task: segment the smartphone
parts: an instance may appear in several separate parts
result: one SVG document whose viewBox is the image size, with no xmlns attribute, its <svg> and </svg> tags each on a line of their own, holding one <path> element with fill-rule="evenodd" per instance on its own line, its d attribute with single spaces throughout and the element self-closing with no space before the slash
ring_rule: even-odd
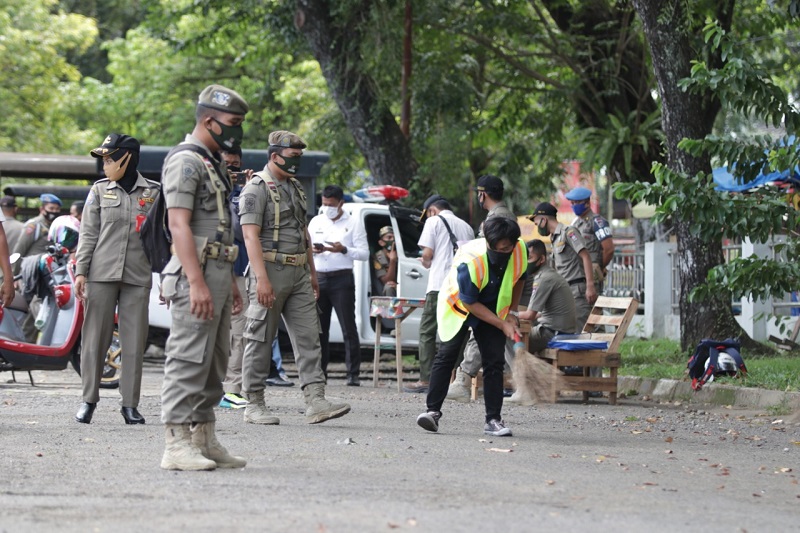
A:
<svg viewBox="0 0 800 533">
<path fill-rule="evenodd" d="M 314 249 L 318 250 L 322 250 L 324 249 L 324 245 L 322 243 L 316 242 L 313 244 Z"/>
<path fill-rule="evenodd" d="M 245 172 L 231 172 L 231 174 L 236 185 L 241 186 L 242 186 L 246 185 L 247 181 L 247 173 Z"/>
</svg>

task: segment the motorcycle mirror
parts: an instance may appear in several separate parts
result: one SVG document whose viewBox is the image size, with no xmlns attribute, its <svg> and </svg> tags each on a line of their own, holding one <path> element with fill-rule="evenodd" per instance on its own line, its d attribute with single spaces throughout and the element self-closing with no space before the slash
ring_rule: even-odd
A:
<svg viewBox="0 0 800 533">
<path fill-rule="evenodd" d="M 21 257 L 21 254 L 17 252 L 10 254 L 9 261 L 10 259 L 10 264 L 14 265 L 17 261 L 18 262 Z"/>
</svg>

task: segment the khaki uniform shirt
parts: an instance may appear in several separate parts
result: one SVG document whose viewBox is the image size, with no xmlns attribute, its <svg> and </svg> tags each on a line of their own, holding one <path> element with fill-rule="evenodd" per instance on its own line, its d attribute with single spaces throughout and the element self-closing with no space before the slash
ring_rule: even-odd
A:
<svg viewBox="0 0 800 533">
<path fill-rule="evenodd" d="M 209 183 L 209 170 L 195 152 L 181 151 L 169 158 L 162 172 L 162 186 L 167 208 L 184 208 L 192 211 L 190 229 L 195 237 L 207 237 L 209 243 L 217 242 L 217 228 L 220 220 L 217 204 L 217 194 Z M 217 160 L 200 141 L 189 133 L 184 141 L 202 147 L 210 161 L 216 164 L 221 173 L 220 178 L 226 189 L 222 191 L 223 201 L 224 232 L 220 241 L 227 246 L 233 244 L 233 233 L 231 227 L 229 200 L 232 188 L 225 163 Z"/>
<path fill-rule="evenodd" d="M 565 279 L 548 265 L 544 264 L 534 277 L 531 296 L 527 309 L 539 312 L 536 322 L 556 332 L 569 333 L 576 331 L 576 310 L 575 301 L 570 287 Z"/>
<path fill-rule="evenodd" d="M 240 225 L 252 224 L 261 227 L 260 238 L 262 250 L 268 251 L 273 250 L 285 254 L 299 254 L 307 252 L 308 244 L 305 237 L 307 222 L 307 205 L 305 196 L 297 189 L 302 189 L 298 181 L 295 187 L 290 181 L 297 179 L 291 178 L 283 182 L 274 177 L 271 182 L 255 174 L 241 192 L 239 200 Z M 278 242 L 273 244 L 276 205 L 271 196 L 273 189 L 279 193 L 280 199 L 277 207 L 280 211 Z M 262 172 L 269 173 L 268 168 Z"/>
<path fill-rule="evenodd" d="M 503 201 L 500 201 L 493 207 L 487 212 L 486 221 L 494 216 L 499 216 L 511 219 L 516 221 L 516 217 L 513 212 L 509 209 Z M 478 234 L 478 238 L 484 238 L 483 229 L 483 223 L 482 223 Z"/>
<path fill-rule="evenodd" d="M 141 226 L 160 193 L 160 187 L 157 182 L 149 181 L 139 174 L 131 193 L 126 192 L 118 183 L 103 179 L 96 182 L 88 194 L 80 227 L 80 235 L 76 256 L 76 275 L 85 275 L 90 282 L 112 282 L 116 281 L 149 288 L 152 284 L 150 264 L 144 252 L 139 232 Z"/>
<path fill-rule="evenodd" d="M 24 257 L 45 253 L 48 245 L 48 232 L 50 224 L 42 214 L 29 220 L 24 224 L 24 228 L 20 235 L 16 245 L 12 252 L 18 253 Z"/>
<path fill-rule="evenodd" d="M 603 255 L 601 243 L 604 240 L 612 237 L 612 230 L 606 219 L 600 215 L 589 210 L 583 216 L 577 217 L 571 225 L 580 231 L 590 255 L 592 262 L 602 266 L 602 255 Z"/>
<path fill-rule="evenodd" d="M 12 254 L 15 249 L 16 245 L 24 229 L 24 224 L 18 220 L 13 218 L 9 218 L 2 222 L 8 245 L 8 249 Z"/>
<path fill-rule="evenodd" d="M 553 254 L 556 271 L 569 282 L 585 278 L 585 274 L 582 260 L 578 254 L 586 248 L 585 242 L 579 231 L 576 228 L 559 223 L 552 235 L 552 242 Z"/>
</svg>

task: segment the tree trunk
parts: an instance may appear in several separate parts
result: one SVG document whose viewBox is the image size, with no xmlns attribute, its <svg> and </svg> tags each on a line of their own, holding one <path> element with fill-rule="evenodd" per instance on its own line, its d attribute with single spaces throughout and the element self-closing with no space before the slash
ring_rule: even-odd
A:
<svg viewBox="0 0 800 533">
<path fill-rule="evenodd" d="M 350 18 L 346 20 L 347 14 L 336 15 L 341 18 L 334 21 L 329 8 L 330 2 L 323 0 L 297 0 L 295 23 L 298 29 L 305 37 L 315 58 L 319 63 L 331 93 L 342 113 L 345 122 L 365 158 L 376 183 L 407 187 L 416 169 L 409 144 L 391 111 L 376 94 L 374 82 L 361 67 L 360 46 L 362 31 L 369 9 L 369 2 L 364 2 L 363 6 L 349 10 Z"/>
<path fill-rule="evenodd" d="M 652 60 L 662 101 L 662 123 L 666 137 L 667 163 L 670 169 L 691 176 L 701 172 L 711 173 L 710 162 L 707 157 L 694 157 L 677 147 L 683 138 L 701 139 L 711 132 L 714 119 L 720 108 L 719 102 L 713 95 L 684 92 L 678 85 L 679 81 L 690 76 L 691 60 L 701 58 L 701 53 L 693 46 L 697 39 L 696 17 L 685 9 L 689 4 L 683 0 L 632 0 L 643 23 L 645 34 L 650 46 Z M 721 238 L 712 242 L 705 242 L 690 234 L 688 221 L 675 220 L 678 249 L 678 265 L 680 280 L 680 302 L 681 346 L 684 351 L 690 349 L 701 339 L 747 336 L 733 317 L 729 294 L 721 294 L 705 301 L 688 302 L 688 296 L 692 289 L 704 283 L 709 270 L 723 261 Z M 730 13 L 733 8 L 733 0 L 717 1 L 717 14 Z"/>
</svg>

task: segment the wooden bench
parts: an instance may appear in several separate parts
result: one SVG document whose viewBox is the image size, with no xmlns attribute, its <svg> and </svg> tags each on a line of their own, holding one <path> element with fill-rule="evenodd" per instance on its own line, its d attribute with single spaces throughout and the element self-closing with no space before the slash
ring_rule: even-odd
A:
<svg viewBox="0 0 800 533">
<path fill-rule="evenodd" d="M 483 370 L 479 369 L 478 373 L 473 377 L 471 379 L 471 400 L 476 401 L 478 397 L 478 391 L 483 385 Z M 529 337 L 532 327 L 531 321 L 525 320 L 520 320 L 520 325 L 519 329 L 522 335 L 522 341 L 527 347 Z M 527 311 L 527 306 L 519 306 L 518 311 Z M 454 371 L 453 377 L 454 379 L 455 373 Z"/>
<path fill-rule="evenodd" d="M 583 401 L 588 401 L 590 391 L 609 392 L 609 403 L 615 406 L 617 399 L 617 387 L 618 369 L 621 365 L 619 347 L 638 308 L 639 302 L 634 298 L 621 298 L 600 296 L 597 300 L 583 328 L 583 333 L 591 335 L 591 340 L 608 341 L 607 350 L 589 350 L 573 351 L 550 348 L 536 355 L 551 362 L 555 367 L 575 366 L 582 367 L 582 376 L 564 376 L 564 381 L 569 385 L 570 390 L 583 391 Z M 610 368 L 610 377 L 593 377 L 589 375 L 590 367 Z M 610 326 L 616 328 L 613 333 L 595 332 L 599 327 Z M 552 402 L 556 401 L 559 391 L 554 384 L 552 392 Z M 612 314 L 605 314 L 605 310 L 610 310 Z"/>
</svg>

